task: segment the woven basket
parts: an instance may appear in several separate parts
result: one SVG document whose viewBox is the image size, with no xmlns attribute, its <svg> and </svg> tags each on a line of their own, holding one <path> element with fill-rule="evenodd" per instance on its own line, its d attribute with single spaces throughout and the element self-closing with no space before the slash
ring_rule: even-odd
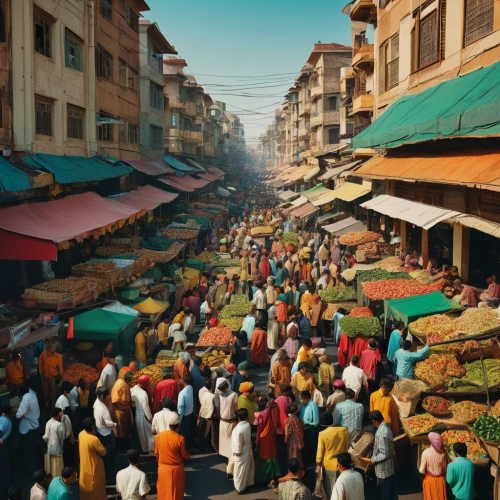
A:
<svg viewBox="0 0 500 500">
<path fill-rule="evenodd" d="M 401 400 L 418 398 L 422 392 L 425 392 L 428 388 L 426 384 L 420 381 L 411 379 L 402 379 L 396 382 L 391 392 L 396 397 Z"/>
<path fill-rule="evenodd" d="M 366 457 L 372 451 L 374 443 L 374 435 L 370 433 L 364 432 L 366 433 L 359 433 L 354 439 L 351 444 L 351 449 L 349 450 L 354 464 L 356 468 L 359 468 L 365 471 L 369 468 L 371 464 L 360 459 Z"/>
</svg>

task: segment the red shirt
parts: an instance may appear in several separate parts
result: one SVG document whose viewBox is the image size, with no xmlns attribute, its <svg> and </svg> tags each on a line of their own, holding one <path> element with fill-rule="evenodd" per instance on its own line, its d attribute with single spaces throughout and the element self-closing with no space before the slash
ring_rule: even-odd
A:
<svg viewBox="0 0 500 500">
<path fill-rule="evenodd" d="M 171 379 L 167 379 L 157 383 L 154 394 L 154 414 L 162 409 L 162 400 L 164 397 L 168 397 L 172 400 L 174 404 L 177 404 L 178 389 L 178 385 L 177 381 Z"/>
<path fill-rule="evenodd" d="M 277 310 L 276 314 L 276 318 L 278 322 L 285 322 L 286 320 L 286 314 L 287 306 L 285 302 L 280 302 L 280 303 L 276 305 Z"/>
</svg>

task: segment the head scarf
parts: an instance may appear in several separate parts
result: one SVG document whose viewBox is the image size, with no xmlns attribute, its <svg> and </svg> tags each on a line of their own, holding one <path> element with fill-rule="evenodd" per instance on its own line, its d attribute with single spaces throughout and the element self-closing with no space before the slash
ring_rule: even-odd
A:
<svg viewBox="0 0 500 500">
<path fill-rule="evenodd" d="M 151 379 L 151 378 L 149 375 L 145 374 L 143 375 L 141 375 L 138 379 L 138 383 L 141 385 L 145 385 L 149 383 Z"/>
<path fill-rule="evenodd" d="M 243 362 L 238 365 L 238 371 L 247 370 L 247 366 L 248 362 L 246 361 Z"/>
<path fill-rule="evenodd" d="M 185 363 L 189 362 L 191 358 L 190 354 L 184 351 L 179 353 L 179 358 Z"/>
<path fill-rule="evenodd" d="M 229 389 L 230 392 L 231 390 L 231 384 L 224 378 L 219 378 L 216 383 L 216 387 L 218 390 L 223 383 L 228 383 Z"/>
<path fill-rule="evenodd" d="M 282 293 L 279 293 L 277 299 L 278 297 L 278 300 L 282 302 L 286 302 L 287 301 L 287 297 L 286 294 Z"/>
<path fill-rule="evenodd" d="M 179 425 L 180 421 L 180 417 L 177 413 L 172 411 L 173 412 L 167 412 L 167 421 L 169 425 L 170 426 L 174 426 Z"/>
<path fill-rule="evenodd" d="M 242 393 L 247 393 L 251 392 L 253 388 L 253 384 L 250 382 L 242 382 L 239 387 L 239 391 Z"/>
<path fill-rule="evenodd" d="M 319 362 L 322 363 L 331 364 L 331 361 L 329 356 L 327 355 L 323 355 L 319 357 Z"/>
<path fill-rule="evenodd" d="M 430 442 L 431 445 L 436 452 L 442 452 L 443 450 L 443 441 L 441 435 L 435 432 L 432 432 L 428 434 L 428 438 Z"/>
<path fill-rule="evenodd" d="M 226 366 L 226 369 L 229 374 L 234 375 L 236 373 L 237 369 L 235 364 L 230 364 Z"/>
</svg>

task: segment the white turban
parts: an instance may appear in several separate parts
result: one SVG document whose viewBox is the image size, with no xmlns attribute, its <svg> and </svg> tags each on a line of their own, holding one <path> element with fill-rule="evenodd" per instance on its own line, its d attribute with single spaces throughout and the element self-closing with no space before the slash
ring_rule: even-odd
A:
<svg viewBox="0 0 500 500">
<path fill-rule="evenodd" d="M 179 353 L 179 357 L 181 358 L 184 363 L 187 363 L 191 358 L 190 354 L 186 352 L 183 351 Z"/>
</svg>

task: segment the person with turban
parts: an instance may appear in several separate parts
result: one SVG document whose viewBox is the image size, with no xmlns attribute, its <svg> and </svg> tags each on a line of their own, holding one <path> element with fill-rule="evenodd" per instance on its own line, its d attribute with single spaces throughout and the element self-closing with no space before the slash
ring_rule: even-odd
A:
<svg viewBox="0 0 500 500">
<path fill-rule="evenodd" d="M 145 453 L 152 453 L 154 450 L 154 442 L 151 423 L 153 417 L 150 406 L 148 394 L 146 390 L 150 383 L 151 379 L 149 375 L 143 374 L 138 378 L 137 385 L 130 390 L 131 396 L 132 404 L 136 409 L 136 413 L 135 417 L 136 421 L 136 426 L 142 450 Z"/>
<path fill-rule="evenodd" d="M 444 448 L 441 435 L 435 432 L 430 432 L 428 436 L 431 446 L 423 451 L 421 458 L 421 463 L 418 471 L 426 476 L 423 481 L 423 500 L 446 500 L 447 496 L 446 489 L 446 474 L 447 466 L 450 460 L 447 453 Z"/>
<path fill-rule="evenodd" d="M 253 425 L 255 418 L 254 419 L 255 413 L 258 409 L 258 405 L 255 401 L 255 393 L 253 384 L 248 381 L 240 384 L 239 391 L 241 394 L 238 399 L 238 409 L 246 408 L 248 412 L 248 416 L 247 421 L 252 425 Z"/>
</svg>

